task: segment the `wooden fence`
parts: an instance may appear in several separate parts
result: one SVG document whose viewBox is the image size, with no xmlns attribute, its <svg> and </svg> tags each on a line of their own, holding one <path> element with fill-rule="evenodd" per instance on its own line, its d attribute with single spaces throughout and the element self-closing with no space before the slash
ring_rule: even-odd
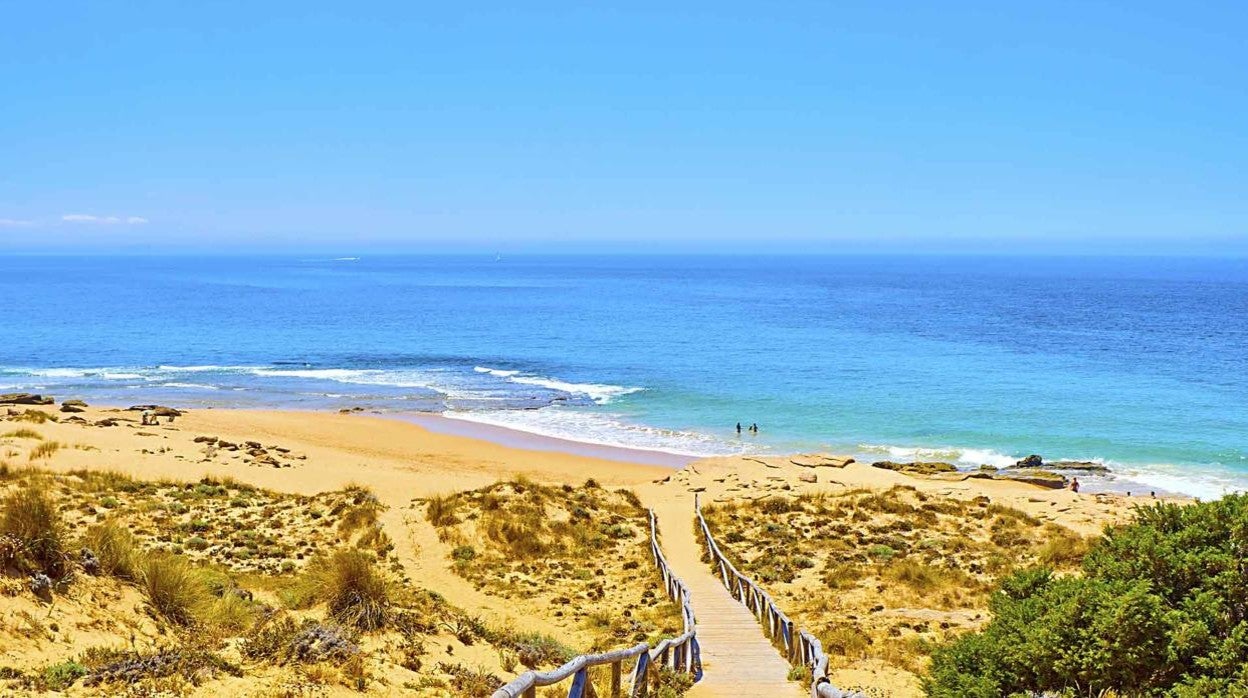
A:
<svg viewBox="0 0 1248 698">
<path fill-rule="evenodd" d="M 811 674 L 810 695 L 814 698 L 866 698 L 862 693 L 842 690 L 834 687 L 827 675 L 828 659 L 818 638 L 804 629 L 799 629 L 780 609 L 768 594 L 750 578 L 739 571 L 719 548 L 701 511 L 700 500 L 695 494 L 695 506 L 698 523 L 710 554 L 710 561 L 730 594 L 751 610 L 762 626 L 765 634 L 793 666 L 810 668 Z"/>
<path fill-rule="evenodd" d="M 556 669 L 544 672 L 528 671 L 518 676 L 493 694 L 493 698 L 535 698 L 537 687 L 549 686 L 572 678 L 567 698 L 596 698 L 597 694 L 587 672 L 591 667 L 609 665 L 611 669 L 610 697 L 622 696 L 623 665 L 625 661 L 633 661 L 627 696 L 635 698 L 647 696 L 649 687 L 649 671 L 654 665 L 692 674 L 695 681 L 702 677 L 700 650 L 696 636 L 695 621 L 688 590 L 684 584 L 671 570 L 663 554 L 657 538 L 657 518 L 651 509 L 649 515 L 651 553 L 662 578 L 667 596 L 680 605 L 684 632 L 679 636 L 663 640 L 652 649 L 645 643 L 604 653 L 578 656 Z"/>
</svg>

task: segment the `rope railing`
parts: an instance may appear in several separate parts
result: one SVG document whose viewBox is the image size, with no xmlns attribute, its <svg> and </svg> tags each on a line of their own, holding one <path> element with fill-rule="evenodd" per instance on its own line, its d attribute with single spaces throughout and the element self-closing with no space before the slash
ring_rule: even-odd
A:
<svg viewBox="0 0 1248 698">
<path fill-rule="evenodd" d="M 614 698 L 622 695 L 624 661 L 635 660 L 630 676 L 627 696 L 631 698 L 641 698 L 648 695 L 650 670 L 654 665 L 692 674 L 696 682 L 702 675 L 700 648 L 696 636 L 696 623 L 687 587 L 671 570 L 658 542 L 656 517 L 652 509 L 649 515 L 651 552 L 669 598 L 680 605 L 684 632 L 677 637 L 665 639 L 651 649 L 647 643 L 603 653 L 577 656 L 558 668 L 546 672 L 529 671 L 520 675 L 493 693 L 492 698 L 535 698 L 537 688 L 556 684 L 572 678 L 567 698 L 593 698 L 597 695 L 587 671 L 592 667 L 611 665 L 610 695 Z"/>
<path fill-rule="evenodd" d="M 804 629 L 797 628 L 795 624 L 777 605 L 772 598 L 749 577 L 738 570 L 719 548 L 701 511 L 700 499 L 695 493 L 695 508 L 698 522 L 710 555 L 710 561 L 730 594 L 748 608 L 760 623 L 766 635 L 793 667 L 805 667 L 811 670 L 810 695 L 814 698 L 866 698 L 862 693 L 835 688 L 827 675 L 828 659 L 818 638 Z"/>
</svg>

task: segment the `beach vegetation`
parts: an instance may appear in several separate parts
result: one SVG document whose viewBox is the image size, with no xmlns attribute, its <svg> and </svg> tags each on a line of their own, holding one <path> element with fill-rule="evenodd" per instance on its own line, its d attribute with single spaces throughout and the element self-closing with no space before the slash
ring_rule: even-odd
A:
<svg viewBox="0 0 1248 698">
<path fill-rule="evenodd" d="M 31 409 L 27 409 L 20 414 L 9 417 L 13 421 L 33 423 L 36 424 L 43 424 L 47 422 L 58 422 L 59 420 L 57 416 L 41 410 Z"/>
<path fill-rule="evenodd" d="M 4 497 L 0 505 L 4 511 L 0 515 L 0 562 L 6 571 L 22 574 L 43 574 L 53 580 L 60 580 L 70 573 L 69 558 L 66 551 L 66 527 L 56 506 L 39 481 L 33 481 Z"/>
<path fill-rule="evenodd" d="M 332 617 L 339 623 L 362 630 L 371 631 L 384 627 L 391 616 L 392 606 L 389 586 L 375 559 L 360 550 L 340 550 L 328 556 L 317 558 L 310 563 L 301 578 L 282 592 L 281 596 L 289 607 L 298 610 L 319 603 L 325 603 Z"/>
<path fill-rule="evenodd" d="M 208 607 L 211 596 L 203 580 L 183 556 L 156 553 L 143 556 L 138 565 L 138 582 L 152 609 L 166 620 L 177 625 L 188 625 Z"/>
<path fill-rule="evenodd" d="M 40 433 L 28 428 L 20 428 L 0 435 L 0 438 L 11 438 L 20 439 L 41 440 L 44 438 Z"/>
<path fill-rule="evenodd" d="M 1244 567 L 1248 545 L 1248 495 L 1228 495 L 1217 501 L 1187 505 L 1163 503 L 1137 509 L 1132 524 L 1107 531 L 1083 558 L 1081 575 L 1058 575 L 1044 567 L 1027 568 L 1003 580 L 991 599 L 992 620 L 984 629 L 969 633 L 935 649 L 924 689 L 929 696 L 1066 695 L 1168 695 L 1173 696 L 1248 695 L 1248 579 Z"/>
<path fill-rule="evenodd" d="M 98 562 L 100 573 L 132 581 L 138 579 L 139 569 L 139 554 L 133 534 L 125 527 L 111 520 L 107 520 L 87 528 L 82 538 L 82 545 Z"/>
<path fill-rule="evenodd" d="M 50 458 L 54 454 L 61 448 L 61 444 L 56 441 L 42 441 L 32 448 L 29 454 L 28 459 L 32 461 Z"/>
</svg>

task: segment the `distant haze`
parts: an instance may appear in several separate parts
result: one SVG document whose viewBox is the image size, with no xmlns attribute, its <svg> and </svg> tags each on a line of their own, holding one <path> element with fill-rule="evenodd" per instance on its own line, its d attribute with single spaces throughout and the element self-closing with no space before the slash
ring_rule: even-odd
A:
<svg viewBox="0 0 1248 698">
<path fill-rule="evenodd" d="M 1242 3 L 880 3 L 624 3 L 619 8 L 493 4 L 151 3 L 10 3 L 0 55 L 4 102 L 0 117 L 0 252 L 448 251 L 497 252 L 951 252 L 1242 256 L 1248 253 L 1248 89 L 1248 51 L 1241 37 L 1248 11 Z"/>
</svg>

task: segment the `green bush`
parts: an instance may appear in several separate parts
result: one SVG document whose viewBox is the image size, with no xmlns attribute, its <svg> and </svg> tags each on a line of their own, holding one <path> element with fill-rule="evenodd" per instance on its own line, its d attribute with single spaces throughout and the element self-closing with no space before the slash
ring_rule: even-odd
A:
<svg viewBox="0 0 1248 698">
<path fill-rule="evenodd" d="M 932 697 L 1033 695 L 1168 695 L 1177 698 L 1212 695 L 1248 696 L 1248 495 L 1231 495 L 1217 501 L 1186 506 L 1163 504 L 1138 509 L 1133 525 L 1108 530 L 1083 561 L 1084 576 L 1059 578 L 1044 568 L 1021 571 L 1004 581 L 990 603 L 993 621 L 981 631 L 964 636 L 935 650 L 924 690 Z"/>
</svg>

